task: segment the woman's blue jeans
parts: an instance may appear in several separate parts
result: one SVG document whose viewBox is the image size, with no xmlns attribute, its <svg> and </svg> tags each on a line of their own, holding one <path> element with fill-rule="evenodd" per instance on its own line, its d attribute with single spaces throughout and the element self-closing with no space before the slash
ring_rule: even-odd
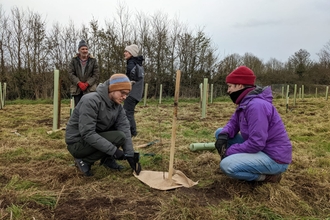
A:
<svg viewBox="0 0 330 220">
<path fill-rule="evenodd" d="M 272 175 L 279 174 L 286 171 L 288 167 L 288 164 L 281 164 L 277 163 L 266 154 L 261 151 L 256 153 L 239 153 L 228 156 L 221 160 L 220 165 L 220 169 L 227 175 L 233 178 L 249 181 L 253 181 L 258 180 L 261 175 Z M 243 137 L 239 133 L 233 138 L 228 140 L 228 148 L 235 143 L 243 143 L 244 141 Z M 221 132 L 222 128 L 218 128 L 215 133 L 215 138 L 217 139 L 219 133 Z"/>
</svg>

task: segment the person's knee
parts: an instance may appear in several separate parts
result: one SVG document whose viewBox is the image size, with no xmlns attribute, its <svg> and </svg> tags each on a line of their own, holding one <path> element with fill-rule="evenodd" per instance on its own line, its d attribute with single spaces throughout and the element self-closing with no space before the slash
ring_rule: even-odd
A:
<svg viewBox="0 0 330 220">
<path fill-rule="evenodd" d="M 122 131 L 118 131 L 118 138 L 122 139 L 126 139 L 126 136 L 124 132 Z"/>
<path fill-rule="evenodd" d="M 223 158 L 225 159 L 221 160 L 220 165 L 220 169 L 221 169 L 223 173 L 230 175 L 234 173 L 234 170 L 233 170 L 231 165 L 233 164 L 229 162 L 231 161 L 227 159 L 229 158 Z"/>
<path fill-rule="evenodd" d="M 224 128 L 221 127 L 217 129 L 214 134 L 216 139 L 218 138 L 218 136 L 222 130 Z"/>
<path fill-rule="evenodd" d="M 119 146 L 123 146 L 124 145 L 126 140 L 126 136 L 124 132 L 120 131 L 118 131 L 118 144 Z"/>
</svg>

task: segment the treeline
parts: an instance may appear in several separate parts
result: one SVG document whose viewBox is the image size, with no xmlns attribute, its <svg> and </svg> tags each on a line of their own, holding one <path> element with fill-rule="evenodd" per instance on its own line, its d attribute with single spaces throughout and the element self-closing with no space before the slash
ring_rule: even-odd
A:
<svg viewBox="0 0 330 220">
<path fill-rule="evenodd" d="M 7 82 L 7 99 L 44 99 L 51 98 L 53 93 L 53 74 L 55 68 L 60 71 L 62 99 L 70 96 L 69 92 L 68 65 L 71 59 L 76 54 L 78 41 L 84 38 L 89 45 L 90 52 L 97 58 L 100 68 L 100 82 L 106 81 L 112 73 L 125 73 L 126 63 L 123 58 L 123 51 L 126 46 L 132 43 L 138 44 L 141 48 L 141 53 L 145 58 L 145 81 L 148 85 L 148 97 L 154 97 L 158 96 L 161 83 L 163 90 L 163 96 L 174 96 L 175 70 L 181 69 L 181 95 L 187 97 L 199 97 L 199 84 L 207 77 L 214 86 L 214 96 L 223 94 L 226 90 L 225 79 L 226 75 L 239 65 L 245 65 L 253 69 L 257 76 L 257 83 L 261 85 L 282 84 L 298 84 L 310 85 L 315 84 L 328 85 L 330 81 L 330 40 L 318 54 L 319 58 L 318 62 L 311 60 L 309 52 L 303 49 L 295 52 L 285 63 L 273 58 L 266 62 L 250 53 L 242 55 L 236 54 L 231 54 L 224 57 L 219 57 L 217 50 L 213 43 L 211 38 L 206 35 L 202 29 L 192 30 L 186 25 L 175 19 L 170 19 L 166 14 L 159 12 L 149 15 L 142 13 L 133 14 L 127 6 L 119 5 L 117 9 L 117 13 L 100 25 L 99 21 L 95 20 L 90 21 L 88 25 L 82 24 L 79 29 L 71 21 L 67 27 L 55 22 L 50 28 L 40 13 L 13 7 L 10 12 L 5 12 L 0 4 L 0 82 Z"/>
</svg>

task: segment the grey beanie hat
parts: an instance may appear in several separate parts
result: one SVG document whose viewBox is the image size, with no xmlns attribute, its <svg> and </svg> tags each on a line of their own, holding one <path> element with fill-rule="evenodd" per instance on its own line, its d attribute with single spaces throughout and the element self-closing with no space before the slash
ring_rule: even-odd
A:
<svg viewBox="0 0 330 220">
<path fill-rule="evenodd" d="M 78 51 L 81 47 L 85 46 L 88 47 L 87 43 L 83 40 L 81 40 L 78 45 Z"/>
<path fill-rule="evenodd" d="M 128 46 L 125 48 L 125 51 L 128 51 L 133 57 L 137 57 L 138 55 L 139 49 L 137 45 L 136 44 L 132 44 Z"/>
</svg>

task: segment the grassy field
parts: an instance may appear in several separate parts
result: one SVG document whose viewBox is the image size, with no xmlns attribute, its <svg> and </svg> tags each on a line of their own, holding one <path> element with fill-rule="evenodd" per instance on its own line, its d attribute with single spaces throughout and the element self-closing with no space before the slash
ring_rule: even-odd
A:
<svg viewBox="0 0 330 220">
<path fill-rule="evenodd" d="M 8 103 L 0 113 L 0 219 L 50 219 L 69 220 L 134 219 L 202 219 L 330 219 L 330 102 L 322 98 L 308 98 L 297 101 L 296 107 L 290 104 L 290 110 L 286 112 L 284 99 L 276 99 L 274 102 L 284 121 L 293 145 L 293 162 L 279 184 L 258 184 L 235 180 L 225 176 L 219 169 L 220 158 L 215 150 L 203 151 L 190 151 L 188 146 L 192 143 L 214 142 L 213 134 L 216 128 L 223 126 L 236 108 L 230 101 L 218 100 L 212 104 L 208 104 L 206 118 L 202 119 L 200 105 L 197 100 L 179 100 L 176 134 L 174 168 L 181 171 L 193 181 L 198 181 L 197 185 L 190 188 L 179 188 L 174 190 L 162 191 L 151 188 L 134 177 L 126 161 L 120 162 L 127 168 L 120 172 L 108 170 L 97 164 L 92 167 L 94 177 L 84 177 L 74 166 L 73 159 L 66 149 L 63 130 L 50 134 L 46 132 L 52 130 L 53 105 L 48 103 L 14 102 Z M 135 146 L 147 143 L 154 140 L 160 140 L 157 144 L 139 150 L 141 155 L 140 159 L 143 170 L 168 171 L 173 117 L 173 100 L 160 104 L 149 100 L 145 107 L 142 102 L 137 107 L 136 117 L 139 134 L 132 140 Z M 61 108 L 61 127 L 65 127 L 69 117 L 69 101 L 63 101 Z"/>
</svg>

